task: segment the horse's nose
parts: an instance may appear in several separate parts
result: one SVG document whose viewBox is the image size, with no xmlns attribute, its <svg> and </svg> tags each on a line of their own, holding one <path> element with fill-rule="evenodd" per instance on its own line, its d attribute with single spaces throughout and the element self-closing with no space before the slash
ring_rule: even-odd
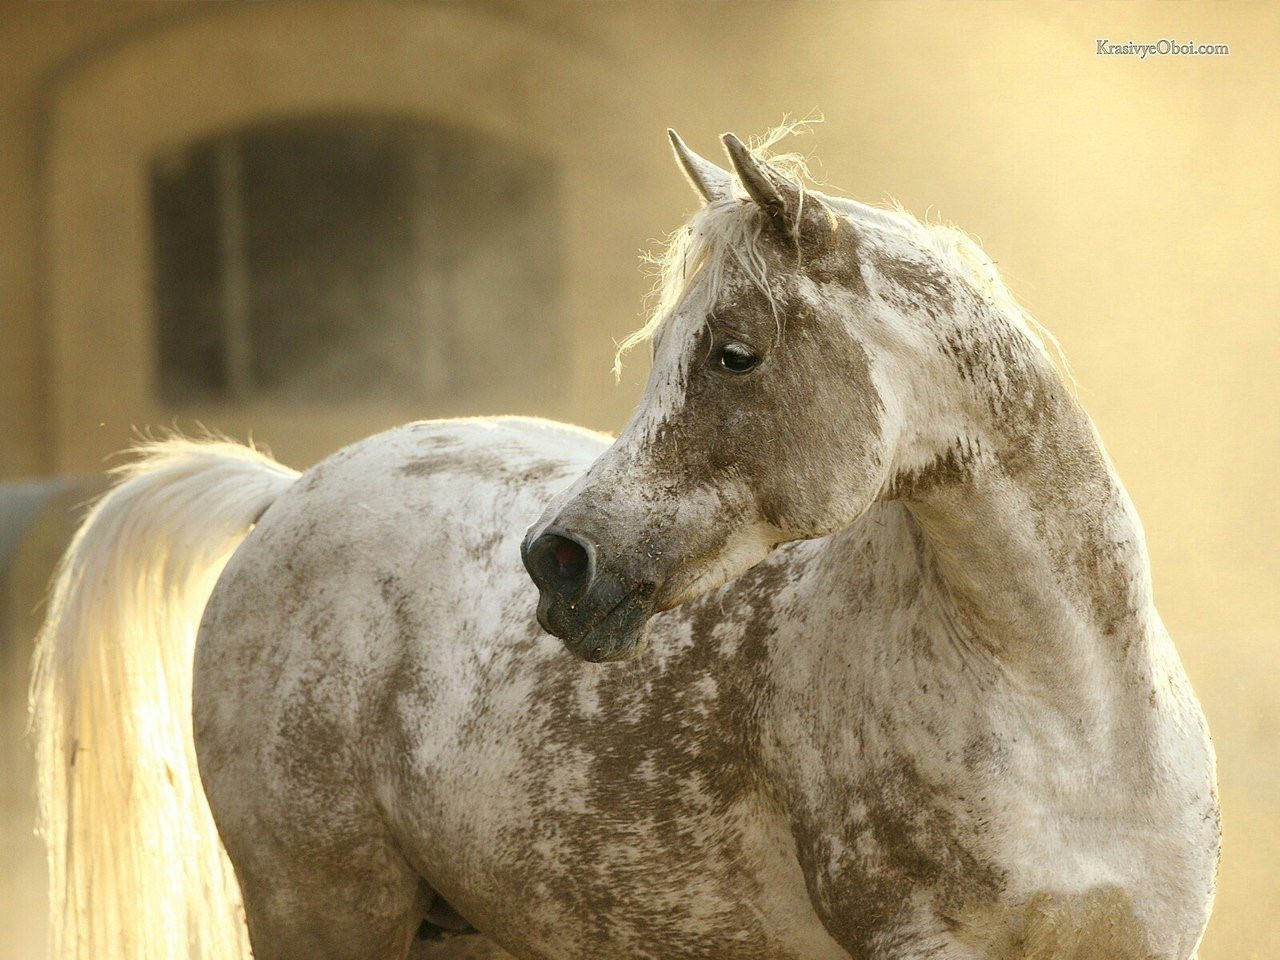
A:
<svg viewBox="0 0 1280 960">
<path fill-rule="evenodd" d="M 541 592 L 551 594 L 565 601 L 574 601 L 584 594 L 592 579 L 593 551 L 586 541 L 566 531 L 555 529 L 545 531 L 531 541 L 527 540 L 522 544 L 522 557 L 527 570 Z"/>
</svg>

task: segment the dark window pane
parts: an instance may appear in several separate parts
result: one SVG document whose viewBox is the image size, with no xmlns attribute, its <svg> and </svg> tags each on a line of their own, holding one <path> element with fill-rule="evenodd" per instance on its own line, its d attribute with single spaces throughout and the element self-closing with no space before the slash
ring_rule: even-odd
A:
<svg viewBox="0 0 1280 960">
<path fill-rule="evenodd" d="M 156 164 L 152 175 L 152 215 L 154 246 L 154 282 L 161 397 L 166 403 L 216 396 L 226 390 L 222 287 L 213 151 L 207 146 L 173 155 Z"/>
</svg>

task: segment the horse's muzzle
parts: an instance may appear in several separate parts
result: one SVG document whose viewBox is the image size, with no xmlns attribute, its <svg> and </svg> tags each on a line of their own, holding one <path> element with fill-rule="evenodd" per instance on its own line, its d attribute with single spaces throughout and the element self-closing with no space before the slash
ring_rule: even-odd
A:
<svg viewBox="0 0 1280 960">
<path fill-rule="evenodd" d="M 613 572 L 599 570 L 596 546 L 584 538 L 556 527 L 548 527 L 535 536 L 527 536 L 522 544 L 522 559 L 540 594 L 537 610 L 537 621 L 546 631 L 560 638 L 574 655 L 591 663 L 629 659 L 641 651 L 647 622 L 652 613 L 656 586 L 651 582 L 629 580 Z"/>
</svg>

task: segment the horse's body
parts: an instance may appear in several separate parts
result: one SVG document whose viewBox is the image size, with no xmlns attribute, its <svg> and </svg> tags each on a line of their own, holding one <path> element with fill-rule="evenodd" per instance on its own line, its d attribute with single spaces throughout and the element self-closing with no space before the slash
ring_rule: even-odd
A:
<svg viewBox="0 0 1280 960">
<path fill-rule="evenodd" d="M 423 920 L 462 918 L 519 958 L 874 958 L 886 960 L 1186 960 L 1207 921 L 1218 842 L 1212 759 L 1203 720 L 1152 602 L 1140 525 L 1088 422 L 1042 355 L 995 321 L 997 310 L 917 251 L 906 257 L 877 214 L 856 218 L 858 284 L 830 280 L 832 260 L 797 226 L 805 273 L 763 308 L 749 283 L 725 277 L 717 314 L 785 313 L 791 357 L 817 344 L 841 376 L 826 386 L 815 367 L 784 385 L 791 395 L 812 382 L 818 394 L 778 400 L 786 432 L 749 418 L 728 453 L 716 444 L 761 397 L 743 394 L 713 417 L 711 440 L 680 418 L 717 401 L 722 381 L 694 381 L 703 310 L 679 311 L 661 331 L 647 403 L 616 442 L 537 420 L 460 421 L 413 424 L 349 447 L 299 478 L 225 446 L 181 448 L 141 470 L 99 508 L 100 518 L 132 514 L 163 491 L 181 524 L 257 525 L 232 557 L 206 605 L 195 657 L 195 738 L 208 801 L 238 877 L 258 960 L 403 958 Z M 974 318 L 917 372 L 896 345 L 866 334 L 856 352 L 822 339 L 813 317 L 874 309 L 917 318 L 962 301 Z M 543 594 L 539 617 L 584 659 L 636 658 L 612 666 L 583 665 L 538 626 L 521 551 Z M 96 560 L 83 545 L 68 563 L 88 580 Z M 716 203 L 708 170 L 693 168 L 695 183 Z M 219 478 L 205 488 L 177 484 L 204 471 Z M 52 635 L 78 635 L 75 621 L 51 624 Z"/>
<path fill-rule="evenodd" d="M 234 557 L 207 608 L 196 668 L 196 734 L 210 800 L 252 903 L 254 885 L 298 884 L 299 906 L 263 920 L 271 939 L 332 942 L 346 932 L 354 906 L 402 860 L 406 876 L 380 915 L 363 917 L 352 931 L 363 941 L 379 926 L 400 937 L 418 926 L 412 907 L 420 876 L 474 925 L 524 955 L 544 957 L 841 957 L 808 900 L 785 814 L 770 793 L 763 740 L 770 695 L 765 639 L 786 600 L 784 568 L 772 563 L 723 593 L 661 618 L 651 656 L 635 666 L 583 668 L 532 619 L 531 586 L 519 560 L 519 536 L 555 492 L 604 450 L 594 435 L 527 421 L 416 424 L 366 441 L 320 466 L 280 500 Z M 294 824 L 298 830 L 265 844 L 254 823 L 266 818 Z"/>
<path fill-rule="evenodd" d="M 1124 697 L 1104 705 L 1108 686 L 1151 685 L 1162 636 L 1090 671 L 1108 728 L 1079 724 L 1080 700 L 1055 684 L 1046 688 L 957 648 L 938 612 L 940 586 L 919 527 L 904 507 L 884 504 L 838 535 L 785 548 L 727 586 L 655 620 L 649 653 L 634 665 L 583 668 L 531 620 L 529 582 L 518 561 L 519 535 L 557 489 L 588 466 L 604 447 L 584 434 L 521 422 L 421 423 L 372 439 L 317 467 L 271 509 L 228 567 L 208 606 L 197 661 L 197 735 L 209 797 L 248 894 L 286 881 L 300 901 L 263 921 L 269 940 L 335 942 L 348 927 L 363 942 L 379 924 L 403 937 L 420 876 L 475 925 L 521 955 L 562 958 L 1018 957 L 1017 937 L 1095 915 L 1099 939 L 1062 954 L 1026 951 L 1025 956 L 1136 958 L 1184 956 L 1194 941 L 1202 894 L 1169 858 L 1170 848 L 1199 833 L 1201 879 L 1213 867 L 1207 806 L 1189 794 L 1152 800 L 1152 772 L 1175 768 L 1198 741 L 1197 719 L 1186 700 Z M 378 916 L 363 914 L 371 886 L 404 873 Z M 1148 947 L 1144 930 L 1164 930 L 1164 940 Z M 276 821 L 269 843 L 255 823 Z"/>
</svg>

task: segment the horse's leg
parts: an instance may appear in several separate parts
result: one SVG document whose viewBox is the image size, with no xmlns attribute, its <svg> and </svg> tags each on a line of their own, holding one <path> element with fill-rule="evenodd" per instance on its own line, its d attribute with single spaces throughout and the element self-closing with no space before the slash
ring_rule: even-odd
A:
<svg viewBox="0 0 1280 960">
<path fill-rule="evenodd" d="M 427 894 L 423 885 L 386 838 L 368 836 L 338 840 L 312 837 L 309 842 L 282 844 L 275 839 L 254 846 L 249 854 L 235 858 L 255 960 L 405 960 L 423 917 Z"/>
<path fill-rule="evenodd" d="M 409 955 L 409 960 L 512 960 L 512 956 L 481 934 L 475 933 L 439 940 L 415 940 Z"/>
</svg>

